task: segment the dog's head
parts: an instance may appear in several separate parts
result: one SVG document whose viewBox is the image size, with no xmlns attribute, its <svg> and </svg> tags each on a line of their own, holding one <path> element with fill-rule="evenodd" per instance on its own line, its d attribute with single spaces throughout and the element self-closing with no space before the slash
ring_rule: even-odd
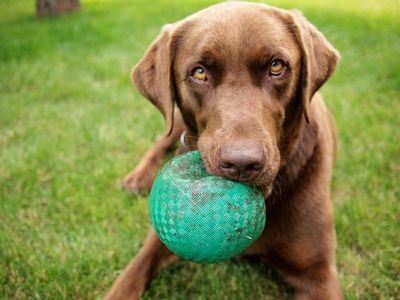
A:
<svg viewBox="0 0 400 300">
<path fill-rule="evenodd" d="M 282 10 L 260 4 L 236 2 L 228 2 L 205 9 L 177 23 L 165 26 L 132 73 L 133 79 L 140 92 L 152 102 L 164 114 L 168 131 L 172 131 L 175 104 L 179 107 L 190 133 L 198 137 L 197 145 L 209 171 L 215 174 L 265 187 L 271 186 L 284 157 L 288 155 L 288 143 L 296 143 L 299 128 L 305 122 L 310 122 L 310 101 L 315 93 L 334 71 L 339 55 L 318 30 L 299 13 Z"/>
</svg>

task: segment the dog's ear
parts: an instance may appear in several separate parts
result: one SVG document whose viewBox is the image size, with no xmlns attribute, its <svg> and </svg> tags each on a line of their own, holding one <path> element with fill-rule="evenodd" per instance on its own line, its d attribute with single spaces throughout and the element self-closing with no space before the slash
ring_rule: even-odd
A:
<svg viewBox="0 0 400 300">
<path fill-rule="evenodd" d="M 292 11 L 291 13 L 293 25 L 292 26 L 294 34 L 301 50 L 300 96 L 303 107 L 305 119 L 309 124 L 309 108 L 312 97 L 323 84 L 333 73 L 340 57 L 338 52 L 312 24 L 298 11 Z"/>
<path fill-rule="evenodd" d="M 174 118 L 175 94 L 173 73 L 172 69 L 174 54 L 173 38 L 175 25 L 165 25 L 162 29 L 160 34 L 150 46 L 139 63 L 132 69 L 132 79 L 141 94 L 149 100 L 160 110 L 164 117 L 166 122 L 167 136 L 171 133 L 174 123 Z"/>
</svg>

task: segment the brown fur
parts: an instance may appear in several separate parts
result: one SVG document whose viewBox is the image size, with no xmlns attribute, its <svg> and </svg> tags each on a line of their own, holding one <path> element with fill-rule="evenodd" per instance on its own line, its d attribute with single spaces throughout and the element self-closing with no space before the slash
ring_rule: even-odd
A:
<svg viewBox="0 0 400 300">
<path fill-rule="evenodd" d="M 230 177 L 224 173 L 221 164 L 224 149 L 236 146 L 240 149 L 261 149 L 263 166 L 251 180 L 239 176 L 234 178 L 259 187 L 265 192 L 268 223 L 261 238 L 242 254 L 261 256 L 276 268 L 295 289 L 295 297 L 299 299 L 343 299 L 342 293 L 338 282 L 335 261 L 335 236 L 329 187 L 335 153 L 336 135 L 333 119 L 317 91 L 333 72 L 338 60 L 338 53 L 326 40 L 301 14 L 278 9 L 260 4 L 229 2 L 211 7 L 174 24 L 166 26 L 133 71 L 133 79 L 140 92 L 152 102 L 165 116 L 168 133 L 151 148 L 137 168 L 127 176 L 124 185 L 127 190 L 149 189 L 157 169 L 167 149 L 174 144 L 183 130 L 187 131 L 186 141 L 190 149 L 199 149 L 210 173 Z M 143 248 L 117 280 L 107 295 L 105 299 L 138 299 L 149 281 L 163 264 L 176 259 L 175 255 L 168 251 L 151 230 Z M 273 58 L 282 58 L 286 66 L 284 73 L 277 78 L 268 73 L 269 64 Z M 207 82 L 193 81 L 190 70 L 200 65 L 207 71 Z"/>
</svg>

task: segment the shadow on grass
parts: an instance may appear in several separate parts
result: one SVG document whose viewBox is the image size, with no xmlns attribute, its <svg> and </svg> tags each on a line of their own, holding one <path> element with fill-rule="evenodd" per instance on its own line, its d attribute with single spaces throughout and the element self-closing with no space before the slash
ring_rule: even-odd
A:
<svg viewBox="0 0 400 300">
<path fill-rule="evenodd" d="M 255 299 L 289 299 L 292 294 L 292 290 L 282 279 L 279 274 L 259 258 L 246 258 L 244 259 L 236 259 L 226 262 L 215 264 L 197 264 L 185 261 L 180 261 L 163 268 L 153 281 L 150 284 L 147 291 L 144 296 L 144 299 L 228 299 L 228 294 L 230 299 L 248 299 L 250 295 Z"/>
</svg>

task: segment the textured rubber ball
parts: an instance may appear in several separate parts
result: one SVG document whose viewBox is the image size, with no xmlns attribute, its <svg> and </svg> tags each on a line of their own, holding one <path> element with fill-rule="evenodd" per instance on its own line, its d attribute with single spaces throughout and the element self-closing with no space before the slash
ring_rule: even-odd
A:
<svg viewBox="0 0 400 300">
<path fill-rule="evenodd" d="M 263 232 L 266 220 L 265 201 L 262 192 L 257 188 L 221 177 L 209 175 L 204 165 L 199 151 L 193 151 L 176 157 L 167 163 L 160 171 L 153 185 L 150 195 L 150 219 L 157 234 L 166 247 L 181 258 L 191 261 L 205 263 L 211 263 L 223 261 L 238 255 L 257 240 Z"/>
</svg>

